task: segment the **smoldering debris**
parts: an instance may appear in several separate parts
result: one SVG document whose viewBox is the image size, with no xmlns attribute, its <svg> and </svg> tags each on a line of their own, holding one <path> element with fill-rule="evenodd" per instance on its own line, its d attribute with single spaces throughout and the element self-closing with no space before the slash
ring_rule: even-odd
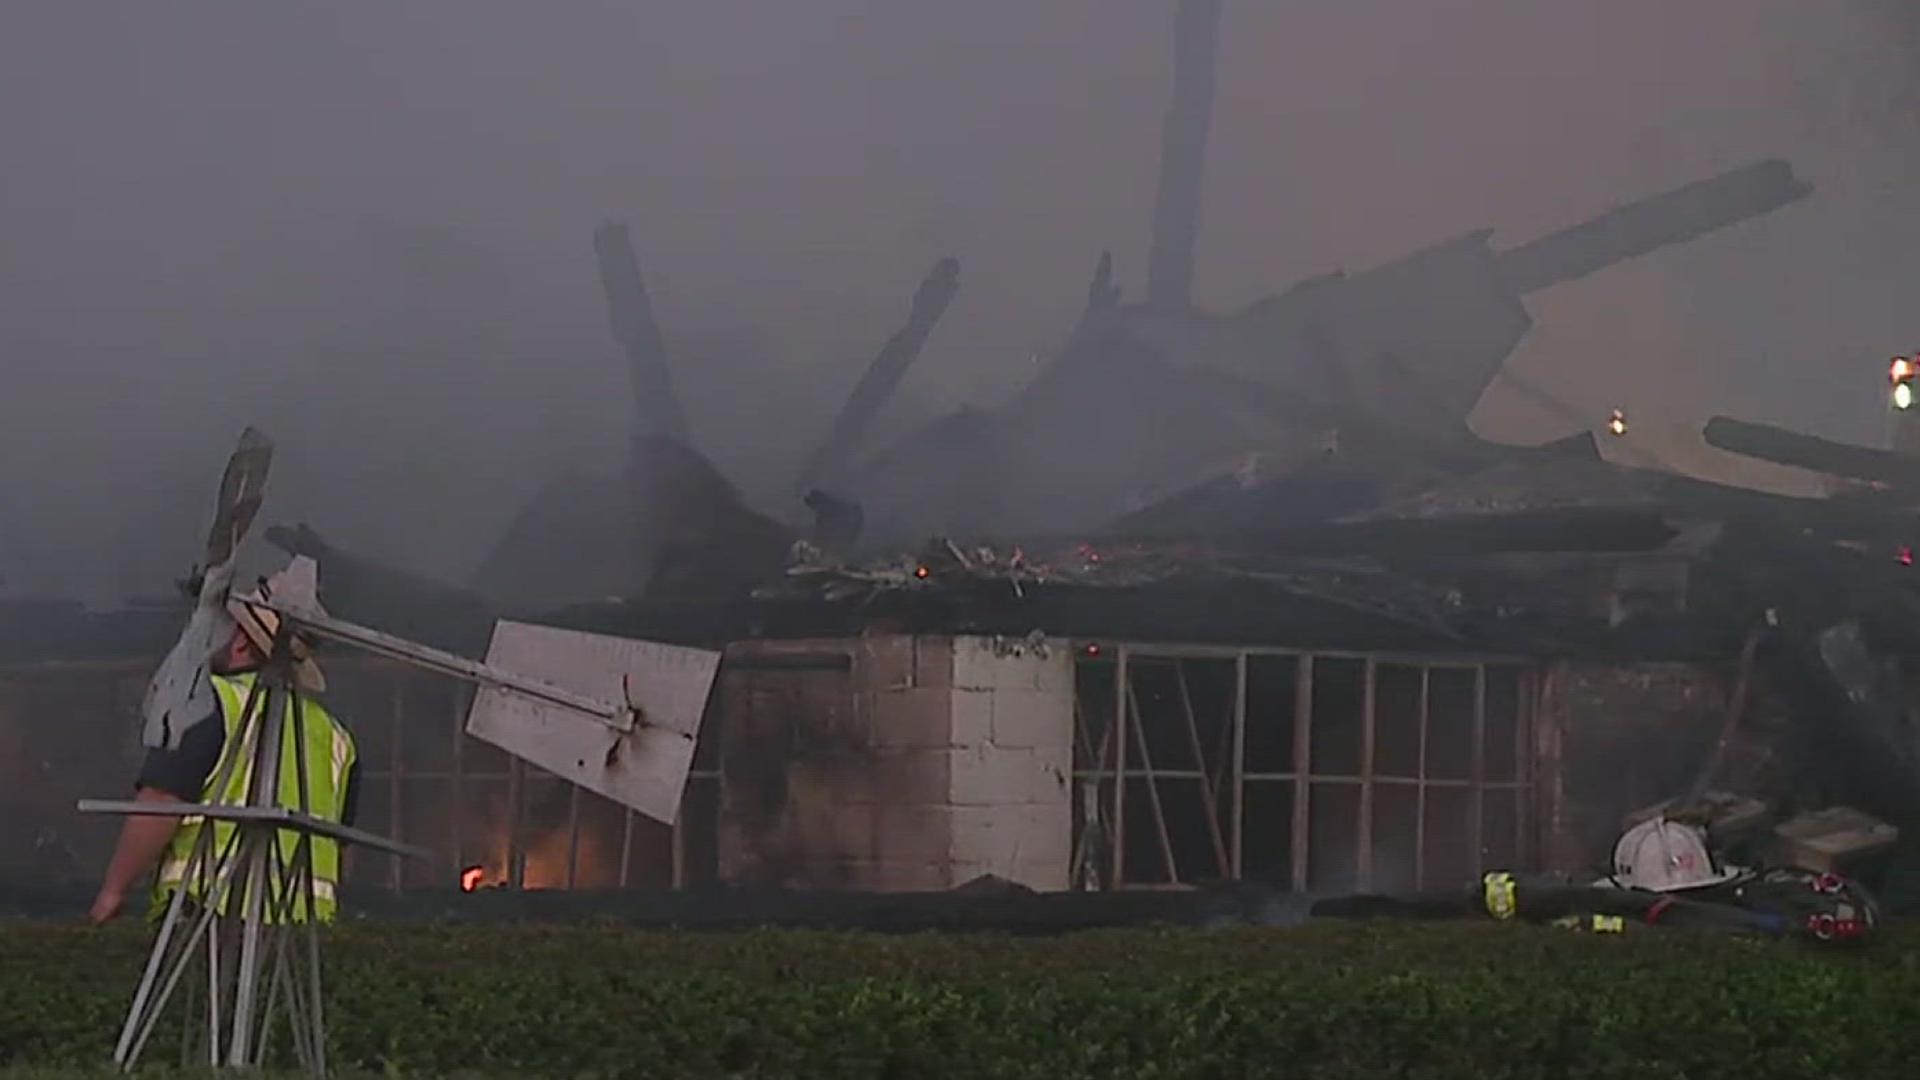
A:
<svg viewBox="0 0 1920 1080">
<path fill-rule="evenodd" d="M 1467 418 L 1533 325 L 1530 297 L 1640 256 L 1764 219 L 1811 195 L 1789 163 L 1770 159 L 1612 208 L 1574 226 L 1510 246 L 1480 228 L 1355 273 L 1329 271 L 1233 311 L 1210 311 L 1194 300 L 1221 0 L 1181 0 L 1144 297 L 1130 302 L 1112 255 L 1102 251 L 1063 347 L 1001 407 L 958 410 L 890 445 L 876 445 L 878 422 L 960 291 L 959 261 L 936 260 L 812 453 L 797 459 L 782 506 L 754 507 L 708 453 L 676 392 L 675 360 L 649 290 L 645 236 L 610 222 L 591 234 L 609 333 L 621 351 L 632 396 L 620 460 L 575 460 L 521 507 L 469 583 L 431 582 L 332 544 L 307 524 L 268 531 L 274 544 L 321 561 L 331 610 L 458 651 L 478 653 L 499 614 L 709 645 L 767 636 L 853 636 L 877 630 L 1101 643 L 1146 641 L 1717 665 L 1733 672 L 1725 726 L 1699 781 L 1667 795 L 1680 815 L 1714 782 L 1763 806 L 1781 844 L 1880 852 L 1920 818 L 1920 748 L 1910 721 L 1914 676 L 1901 663 L 1920 646 L 1920 594 L 1909 570 L 1920 524 L 1912 458 L 1720 417 L 1706 427 L 1710 445 L 1843 478 L 1835 498 L 1788 498 L 1612 463 L 1586 431 L 1534 446 L 1494 445 L 1468 430 Z M 1285 903 L 1256 896 L 1241 908 L 1116 899 L 1104 903 L 1203 921 L 1293 918 Z M 1781 732 L 1742 726 L 1748 687 L 1760 683 L 1789 704 L 1794 722 Z M 1720 768 L 1730 744 L 1772 740 L 1767 767 Z M 1892 828 L 1808 818 L 1840 805 Z"/>
</svg>

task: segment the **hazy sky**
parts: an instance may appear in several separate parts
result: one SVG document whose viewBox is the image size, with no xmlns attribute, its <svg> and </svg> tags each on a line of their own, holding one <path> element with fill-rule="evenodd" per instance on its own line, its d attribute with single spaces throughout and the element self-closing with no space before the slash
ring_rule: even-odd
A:
<svg viewBox="0 0 1920 1080">
<path fill-rule="evenodd" d="M 1113 247 L 1122 283 L 1139 295 L 1168 62 L 1172 0 L 613 0 L 266 3 L 19 1 L 0 8 L 0 591 L 115 596 L 155 589 L 189 560 L 222 455 L 243 423 L 262 423 L 281 444 L 269 520 L 305 519 L 343 542 L 446 577 L 463 577 L 533 485 L 568 461 L 606 465 L 624 438 L 626 381 L 594 280 L 590 232 L 606 216 L 629 220 L 680 370 L 697 441 L 775 513 L 786 469 L 817 435 L 935 256 L 960 256 L 964 289 L 892 416 L 895 429 L 939 406 L 1004 400 L 1066 332 L 1099 249 Z M 1765 156 L 1787 156 L 1818 189 L 1814 199 L 1758 222 L 1534 298 L 1538 326 L 1512 365 L 1597 416 L 1624 406 L 1646 446 L 1689 469 L 1720 468 L 1693 435 L 1706 415 L 1730 411 L 1869 442 L 1878 438 L 1883 357 L 1920 344 L 1911 292 L 1920 244 L 1920 136 L 1911 71 L 1920 65 L 1920 21 L 1901 0 L 1229 0 L 1199 263 L 1199 300 L 1228 308 L 1334 267 L 1358 268 L 1482 225 L 1514 244 L 1608 207 Z M 1528 440 L 1563 434 L 1570 422 L 1495 389 L 1475 422 L 1489 437 Z"/>
</svg>

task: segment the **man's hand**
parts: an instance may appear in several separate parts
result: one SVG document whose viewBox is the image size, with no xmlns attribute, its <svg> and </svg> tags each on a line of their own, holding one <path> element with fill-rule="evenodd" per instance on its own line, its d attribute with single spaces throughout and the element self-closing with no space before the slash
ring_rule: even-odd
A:
<svg viewBox="0 0 1920 1080">
<path fill-rule="evenodd" d="M 104 888 L 97 895 L 89 912 L 89 920 L 94 926 L 102 925 L 118 917 L 124 906 L 125 899 L 124 894 L 116 890 Z"/>
</svg>

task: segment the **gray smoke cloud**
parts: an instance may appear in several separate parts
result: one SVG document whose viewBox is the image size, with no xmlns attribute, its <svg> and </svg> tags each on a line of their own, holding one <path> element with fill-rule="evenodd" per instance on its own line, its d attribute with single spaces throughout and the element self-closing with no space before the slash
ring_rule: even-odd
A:
<svg viewBox="0 0 1920 1080">
<path fill-rule="evenodd" d="M 766 510 L 794 514 L 784 484 L 938 255 L 960 257 L 966 285 L 877 435 L 882 441 L 942 408 L 1008 398 L 1067 332 L 1097 252 L 1113 247 L 1122 284 L 1139 296 L 1169 60 L 1171 0 L 718 0 L 257 4 L 181 1 L 165 5 L 12 4 L 0 18 L 0 594 L 56 593 L 107 601 L 160 588 L 191 559 L 221 458 L 244 423 L 262 424 L 281 444 L 266 520 L 307 520 L 338 542 L 444 578 L 464 578 L 534 486 L 568 462 L 612 463 L 625 446 L 626 380 L 594 279 L 590 231 L 605 216 L 630 221 L 699 444 Z M 1920 15 L 1900 0 L 1482 0 L 1434 6 L 1396 0 L 1228 0 L 1196 296 L 1224 309 L 1336 267 L 1356 269 L 1484 224 L 1511 243 L 1760 156 L 1785 155 L 1819 188 L 1812 202 L 1536 298 L 1537 328 L 1512 367 L 1570 403 L 1562 414 L 1495 386 L 1474 421 L 1489 438 L 1544 439 L 1623 406 L 1643 444 L 1676 467 L 1770 484 L 1787 478 L 1701 448 L 1699 422 L 1723 411 L 1876 442 L 1884 356 L 1920 346 L 1907 284 L 1920 227 L 1916 114 Z"/>
</svg>

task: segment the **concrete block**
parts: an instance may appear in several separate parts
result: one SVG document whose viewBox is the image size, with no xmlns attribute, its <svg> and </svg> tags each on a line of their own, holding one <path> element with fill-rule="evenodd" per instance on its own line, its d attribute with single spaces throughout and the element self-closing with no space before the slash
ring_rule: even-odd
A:
<svg viewBox="0 0 1920 1080">
<path fill-rule="evenodd" d="M 873 746 L 881 748 L 941 748 L 949 745 L 951 734 L 952 700 L 950 691 L 935 689 L 905 689 L 862 693 Z"/>
<path fill-rule="evenodd" d="M 1037 765 L 1051 774 L 1058 777 L 1063 785 L 1070 778 L 1073 761 L 1073 748 L 1068 742 L 1053 744 L 1043 744 L 1028 748 Z"/>
<path fill-rule="evenodd" d="M 952 834 L 951 857 L 956 860 L 969 860 L 991 864 L 996 867 L 1009 866 L 1019 855 L 1022 845 L 1022 822 L 1019 816 L 1004 807 L 954 807 L 950 819 Z"/>
<path fill-rule="evenodd" d="M 1071 812 L 1065 802 L 1058 805 L 1028 804 L 987 808 L 957 807 L 952 820 L 955 841 L 954 854 L 956 858 L 988 858 L 1000 861 L 1023 858 L 1044 860 L 1065 859 L 1071 851 Z"/>
<path fill-rule="evenodd" d="M 858 806 L 836 805 L 824 823 L 827 840 L 823 850 L 819 854 L 842 858 L 871 857 L 877 846 L 876 828 L 879 818 L 885 811 L 882 807 L 863 805 Z M 804 855 L 814 855 L 814 851 L 805 851 Z"/>
<path fill-rule="evenodd" d="M 1039 761 L 1031 750 L 995 745 L 951 750 L 948 760 L 951 800 L 955 806 L 1002 806 L 1065 801 L 1065 788 L 1056 774 Z"/>
<path fill-rule="evenodd" d="M 957 688 L 950 692 L 951 710 L 947 741 L 949 745 L 960 747 L 984 746 L 992 740 L 992 723 L 994 703 L 994 691 Z"/>
<path fill-rule="evenodd" d="M 870 759 L 866 787 L 872 794 L 874 801 L 884 806 L 945 805 L 950 801 L 951 780 L 950 749 L 916 748 L 880 751 Z"/>
<path fill-rule="evenodd" d="M 876 815 L 874 858 L 907 862 L 948 862 L 952 856 L 953 828 L 953 809 L 945 806 L 894 806 L 879 809 Z"/>
<path fill-rule="evenodd" d="M 1064 864 L 1069 861 L 1072 849 L 1072 823 L 1070 805 L 1063 799 L 1057 804 L 1035 804 L 1015 809 L 1010 817 L 1020 836 L 1017 858 Z"/>
<path fill-rule="evenodd" d="M 960 637 L 953 640 L 955 685 L 975 689 L 1012 689 L 1041 690 L 1050 679 L 1060 679 L 1059 688 L 1064 691 L 1071 688 L 1070 671 L 1063 670 L 1062 674 L 1050 676 L 1050 670 L 1065 658 L 1064 643 L 1049 642 L 1037 647 L 1021 639 L 978 637 Z"/>
<path fill-rule="evenodd" d="M 895 690 L 911 688 L 915 683 L 914 638 L 906 635 L 879 635 L 859 638 L 854 649 L 854 682 L 860 690 Z"/>
<path fill-rule="evenodd" d="M 1035 688 L 1044 693 L 1071 695 L 1075 689 L 1075 659 L 1068 642 L 1062 641 L 1049 642 L 1049 649 L 1045 656 L 1035 658 Z"/>
<path fill-rule="evenodd" d="M 913 684 L 916 688 L 931 689 L 944 689 L 954 685 L 954 643 L 951 637 L 923 635 L 910 638 L 913 660 Z"/>
<path fill-rule="evenodd" d="M 1072 697 L 1065 695 L 1043 693 L 1036 690 L 1001 689 L 993 692 L 992 741 L 999 746 L 1031 748 L 1045 746 L 1072 745 Z"/>
<path fill-rule="evenodd" d="M 871 744 L 871 715 L 858 708 L 854 697 L 843 682 L 797 681 L 781 697 L 782 705 L 791 723 L 795 752 L 806 757 L 816 752 L 841 753 L 861 749 Z"/>
<path fill-rule="evenodd" d="M 873 849 L 877 820 L 886 810 L 876 805 L 854 805 L 836 801 L 824 790 L 793 800 L 785 818 L 785 829 L 763 839 L 762 845 L 783 849 L 784 853 L 796 859 L 808 859 L 864 856 Z"/>
<path fill-rule="evenodd" d="M 960 637 L 954 640 L 956 684 L 973 688 L 1018 689 L 1070 693 L 1073 688 L 1073 653 L 1069 641 L 1044 639 L 1036 644 L 1024 638 Z"/>
<path fill-rule="evenodd" d="M 952 638 L 951 646 L 952 668 L 952 684 L 958 688 L 973 690 L 990 690 L 996 688 L 999 675 L 996 663 L 997 659 L 988 645 L 988 639 L 970 636 Z"/>
</svg>

